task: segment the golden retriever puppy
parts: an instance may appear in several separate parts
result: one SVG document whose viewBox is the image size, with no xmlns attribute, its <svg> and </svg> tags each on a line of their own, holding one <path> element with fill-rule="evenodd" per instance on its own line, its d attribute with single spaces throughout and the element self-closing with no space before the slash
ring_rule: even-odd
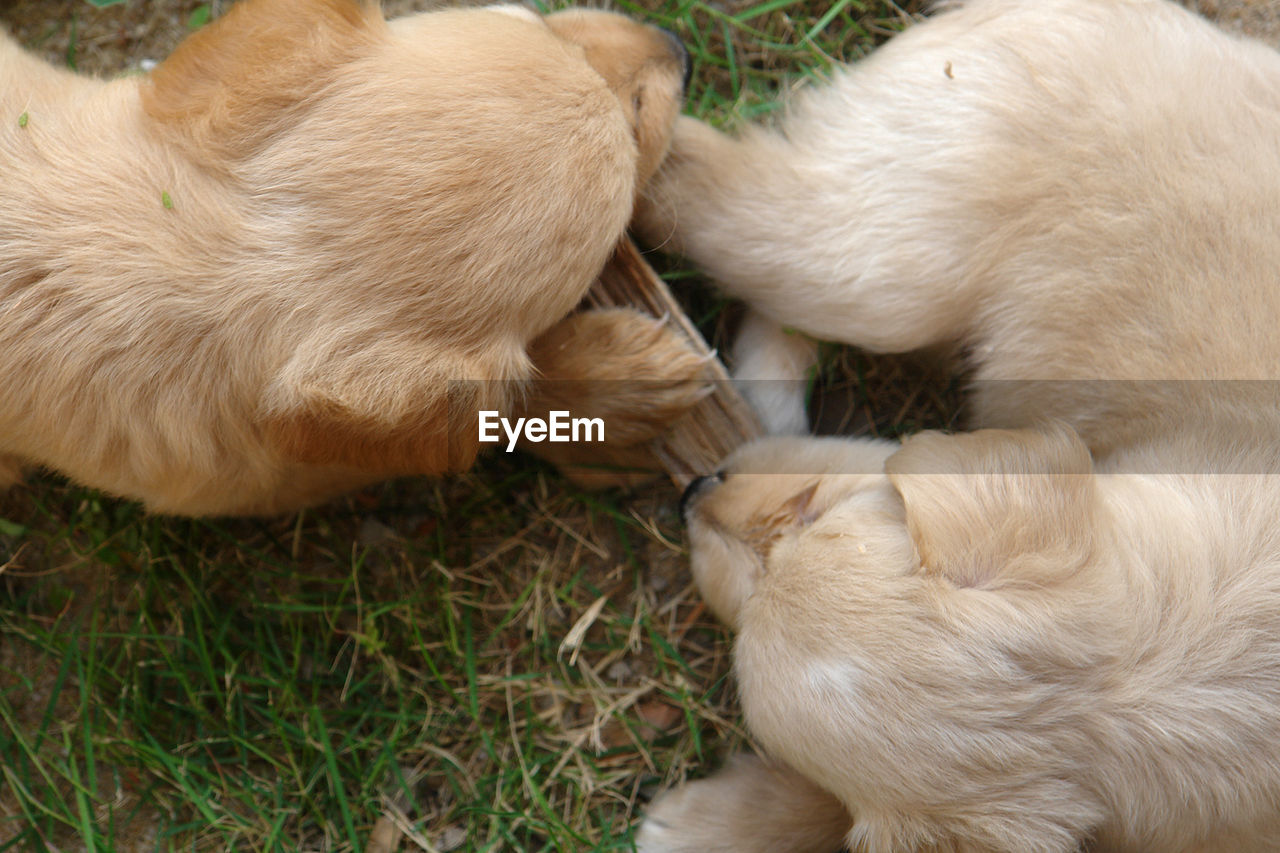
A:
<svg viewBox="0 0 1280 853">
<path fill-rule="evenodd" d="M 709 605 L 736 631 L 735 666 L 746 724 L 770 759 L 745 759 L 657 800 L 639 833 L 641 851 L 996 851 L 1260 851 L 1280 848 L 1280 384 L 1280 54 L 1230 36 L 1163 0 L 973 0 L 919 25 L 793 105 L 780 131 L 750 130 L 736 139 L 683 119 L 640 220 L 651 238 L 675 243 L 758 311 L 749 330 L 774 376 L 805 360 L 770 323 L 884 352 L 958 343 L 974 370 L 973 434 L 916 436 L 904 442 L 776 437 L 745 447 L 689 491 L 685 504 L 694 575 Z M 786 427 L 796 407 L 778 395 L 775 423 Z"/>
<path fill-rule="evenodd" d="M 531 379 L 654 379 L 642 407 L 583 397 L 571 414 L 604 418 L 611 433 L 639 441 L 654 434 L 698 396 L 699 358 L 653 322 L 625 309 L 569 316 L 613 251 L 633 211 L 635 192 L 664 155 L 682 97 L 683 49 L 669 34 L 602 11 L 568 11 L 543 18 L 517 7 L 452 10 L 384 22 L 375 5 L 346 0 L 247 0 L 185 42 L 151 74 L 103 82 L 49 67 L 0 36 L 0 467 L 10 481 L 24 465 L 40 465 L 168 514 L 266 513 L 291 509 L 384 477 L 458 470 L 470 464 L 478 449 L 477 411 L 498 410 L 505 416 L 546 413 Z M 560 342 L 529 356 L 538 339 L 550 333 Z"/>
</svg>

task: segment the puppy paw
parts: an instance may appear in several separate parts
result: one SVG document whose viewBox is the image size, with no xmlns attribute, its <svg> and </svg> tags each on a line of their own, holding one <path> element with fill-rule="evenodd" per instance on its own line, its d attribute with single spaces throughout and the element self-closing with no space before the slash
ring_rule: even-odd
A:
<svg viewBox="0 0 1280 853">
<path fill-rule="evenodd" d="M 684 785 L 660 797 L 649 810 L 635 839 L 638 853 L 831 853 L 842 848 L 853 822 L 840 802 L 786 765 L 768 763 L 751 754 L 734 757 L 725 768 L 709 778 Z"/>
<path fill-rule="evenodd" d="M 734 832 L 718 816 L 727 809 L 736 808 L 736 804 L 724 802 L 722 794 L 714 789 L 715 783 L 707 780 L 686 784 L 666 793 L 653 803 L 645 817 L 636 836 L 636 853 L 686 853 L 724 851 L 738 851 L 738 839 L 722 835 L 725 831 Z"/>
<path fill-rule="evenodd" d="M 569 317 L 537 340 L 529 352 L 542 378 L 533 383 L 527 408 L 531 412 L 565 410 L 575 417 L 600 418 L 604 425 L 604 442 L 615 448 L 631 446 L 658 436 L 712 391 L 706 367 L 710 357 L 696 350 L 686 338 L 664 320 L 656 320 L 637 311 L 622 308 L 587 311 Z"/>
<path fill-rule="evenodd" d="M 732 138 L 697 120 L 682 115 L 676 122 L 668 155 L 657 172 L 643 188 L 638 198 L 631 225 L 632 231 L 644 246 L 676 254 L 684 252 L 684 243 L 681 236 L 687 218 L 695 215 L 694 205 L 714 195 L 723 169 L 731 169 L 735 159 L 731 156 L 737 145 Z"/>
<path fill-rule="evenodd" d="M 661 463 L 648 444 L 619 448 L 606 443 L 601 444 L 560 446 L 545 445 L 525 448 L 555 465 L 566 480 L 584 489 L 597 490 L 612 488 L 635 488 L 652 481 L 664 472 Z"/>
<path fill-rule="evenodd" d="M 804 335 L 787 329 L 754 310 L 746 315 L 733 344 L 733 378 L 739 390 L 751 406 L 770 435 L 803 435 L 809 432 L 806 402 L 810 374 L 817 364 L 817 343 Z"/>
</svg>

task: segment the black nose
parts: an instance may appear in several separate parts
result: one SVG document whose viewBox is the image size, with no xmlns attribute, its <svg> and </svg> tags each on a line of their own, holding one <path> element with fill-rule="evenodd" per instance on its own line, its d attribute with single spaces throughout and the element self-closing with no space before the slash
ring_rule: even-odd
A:
<svg viewBox="0 0 1280 853">
<path fill-rule="evenodd" d="M 687 49 L 678 35 L 670 29 L 660 28 L 671 44 L 673 52 L 680 59 L 682 70 L 682 89 L 687 92 L 692 74 L 692 63 Z"/>
<path fill-rule="evenodd" d="M 681 519 L 686 519 L 693 500 L 699 493 L 722 482 L 724 478 L 724 472 L 720 471 L 712 475 L 698 477 L 691 481 L 682 494 L 679 507 Z"/>
</svg>

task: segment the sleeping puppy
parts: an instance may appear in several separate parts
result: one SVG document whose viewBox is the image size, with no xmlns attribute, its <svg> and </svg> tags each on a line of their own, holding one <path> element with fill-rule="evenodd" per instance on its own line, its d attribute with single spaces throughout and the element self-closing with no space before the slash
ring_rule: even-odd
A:
<svg viewBox="0 0 1280 853">
<path fill-rule="evenodd" d="M 1161 0 L 974 0 L 917 26 L 793 106 L 780 133 L 752 129 L 736 139 L 683 119 L 640 221 L 651 239 L 678 246 L 757 310 L 752 334 L 774 376 L 805 360 L 770 323 L 883 352 L 959 343 L 974 370 L 973 434 L 924 434 L 903 442 L 776 437 L 745 447 L 689 490 L 685 506 L 695 578 L 709 605 L 736 631 L 735 666 L 747 726 L 770 759 L 744 758 L 655 802 L 639 836 L 643 853 L 662 851 L 1064 851 L 1245 851 L 1280 850 L 1280 385 L 1280 55 L 1232 36 Z"/>
<path fill-rule="evenodd" d="M 580 380 L 651 379 L 643 407 L 587 397 L 575 401 L 574 416 L 605 417 L 611 435 L 639 442 L 657 433 L 701 393 L 699 357 L 640 314 L 619 310 L 570 316 L 622 236 L 639 187 L 664 155 L 682 96 L 684 50 L 669 34 L 604 12 L 570 11 L 542 18 L 516 6 L 446 11 L 385 22 L 374 5 L 347 0 L 247 0 L 189 39 L 150 75 L 99 82 L 44 65 L 5 38 L 0 45 L 0 397 L 0 478 L 12 481 L 26 464 L 43 466 L 168 514 L 235 514 L 285 511 L 385 477 L 463 470 L 478 453 L 477 410 L 545 416 L 545 402 L 526 384 L 536 377 Z"/>
</svg>

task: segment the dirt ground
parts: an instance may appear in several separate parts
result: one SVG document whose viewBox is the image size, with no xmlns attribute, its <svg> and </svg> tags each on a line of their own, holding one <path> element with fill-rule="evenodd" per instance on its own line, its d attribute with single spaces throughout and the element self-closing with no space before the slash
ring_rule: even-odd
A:
<svg viewBox="0 0 1280 853">
<path fill-rule="evenodd" d="M 1196 0 L 1187 4 L 1213 19 L 1227 29 L 1252 35 L 1280 47 L 1280 3 L 1275 0 Z"/>
</svg>

